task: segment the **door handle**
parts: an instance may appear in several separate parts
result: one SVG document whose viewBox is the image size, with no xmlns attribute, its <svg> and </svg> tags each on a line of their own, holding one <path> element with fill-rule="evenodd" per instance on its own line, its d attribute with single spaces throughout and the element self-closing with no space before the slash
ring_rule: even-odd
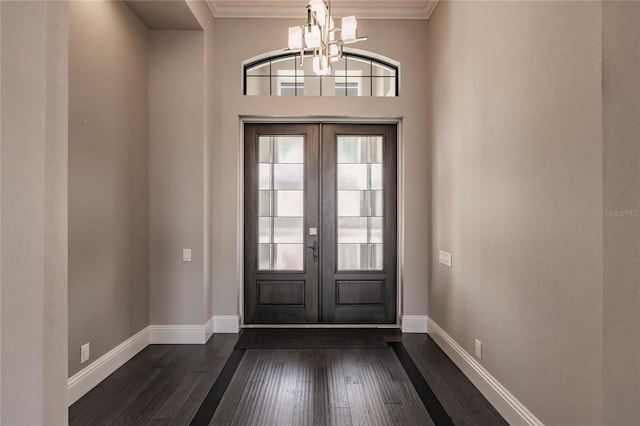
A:
<svg viewBox="0 0 640 426">
<path fill-rule="evenodd" d="M 313 254 L 314 262 L 317 262 L 319 258 L 319 245 L 317 240 L 315 240 L 312 246 L 307 246 L 308 249 L 312 249 L 313 250 Z"/>
</svg>

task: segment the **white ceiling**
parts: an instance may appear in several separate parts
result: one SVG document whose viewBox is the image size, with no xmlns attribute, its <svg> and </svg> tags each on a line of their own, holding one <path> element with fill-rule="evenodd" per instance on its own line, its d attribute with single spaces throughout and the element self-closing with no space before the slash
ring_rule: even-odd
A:
<svg viewBox="0 0 640 426">
<path fill-rule="evenodd" d="M 412 1 L 398 0 L 331 0 L 332 15 L 341 16 L 355 15 L 358 19 L 429 19 L 439 0 L 416 0 Z M 306 0 L 206 0 L 208 5 L 215 17 L 222 18 L 306 18 Z"/>
</svg>

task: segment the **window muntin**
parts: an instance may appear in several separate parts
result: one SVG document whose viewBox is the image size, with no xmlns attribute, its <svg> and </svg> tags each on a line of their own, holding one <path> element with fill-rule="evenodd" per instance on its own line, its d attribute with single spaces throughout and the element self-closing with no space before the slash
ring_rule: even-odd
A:
<svg viewBox="0 0 640 426">
<path fill-rule="evenodd" d="M 302 68 L 300 64 L 300 57 L 297 52 L 268 58 L 244 66 L 244 94 L 251 96 L 358 96 L 391 97 L 398 96 L 398 67 L 372 58 L 354 54 L 345 53 L 342 60 L 333 63 L 333 76 L 317 76 L 312 69 L 312 59 L 306 56 Z"/>
<path fill-rule="evenodd" d="M 258 151 L 258 267 L 258 271 L 304 271 L 304 198 L 305 194 L 304 167 L 305 136 L 260 136 Z"/>
<path fill-rule="evenodd" d="M 338 271 L 380 271 L 384 269 L 383 255 L 384 251 L 384 214 L 383 203 L 384 197 L 383 174 L 383 136 L 351 136 L 339 135 L 337 139 L 337 188 L 338 192 L 337 203 L 337 247 Z"/>
</svg>

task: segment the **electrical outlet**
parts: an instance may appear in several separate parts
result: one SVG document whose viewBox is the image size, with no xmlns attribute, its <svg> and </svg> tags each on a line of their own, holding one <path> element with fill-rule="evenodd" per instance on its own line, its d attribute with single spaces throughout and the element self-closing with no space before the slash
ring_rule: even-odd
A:
<svg viewBox="0 0 640 426">
<path fill-rule="evenodd" d="M 81 346 L 80 362 L 83 363 L 89 360 L 90 356 L 90 343 L 87 343 Z"/>
<path fill-rule="evenodd" d="M 451 253 L 443 251 L 439 251 L 439 262 L 444 265 L 451 267 L 452 265 L 452 257 Z"/>
<path fill-rule="evenodd" d="M 191 249 L 183 249 L 183 262 L 191 262 Z"/>
<path fill-rule="evenodd" d="M 478 359 L 482 359 L 482 343 L 477 339 L 475 339 L 475 354 Z"/>
</svg>

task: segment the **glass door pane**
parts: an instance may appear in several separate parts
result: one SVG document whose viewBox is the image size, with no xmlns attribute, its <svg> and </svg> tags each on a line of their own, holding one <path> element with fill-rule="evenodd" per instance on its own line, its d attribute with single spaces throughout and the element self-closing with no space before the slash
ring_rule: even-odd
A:
<svg viewBox="0 0 640 426">
<path fill-rule="evenodd" d="M 384 216 L 382 199 L 384 199 L 383 170 L 383 136 L 346 136 L 338 135 L 337 140 L 337 250 L 338 271 L 379 271 L 384 269 L 383 259 L 384 245 L 383 236 Z"/>
<path fill-rule="evenodd" d="M 305 141 L 303 136 L 259 136 L 258 191 L 258 271 L 304 271 L 304 168 Z"/>
</svg>

